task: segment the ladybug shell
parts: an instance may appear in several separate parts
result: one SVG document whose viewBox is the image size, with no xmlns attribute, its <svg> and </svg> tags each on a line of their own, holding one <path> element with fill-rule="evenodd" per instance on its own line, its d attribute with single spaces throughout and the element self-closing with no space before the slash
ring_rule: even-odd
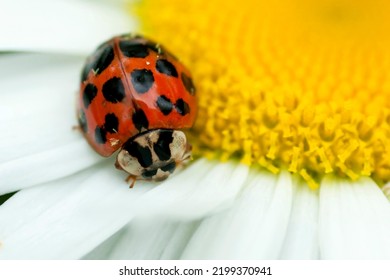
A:
<svg viewBox="0 0 390 280">
<path fill-rule="evenodd" d="M 79 124 L 89 144 L 102 156 L 109 156 L 117 150 L 130 138 L 144 131 L 158 128 L 171 129 L 179 129 L 190 128 L 194 123 L 197 110 L 197 105 L 194 86 L 189 71 L 171 54 L 158 44 L 139 36 L 124 35 L 115 37 L 99 46 L 95 52 L 88 58 L 85 66 L 82 71 L 80 90 L 77 107 Z"/>
</svg>

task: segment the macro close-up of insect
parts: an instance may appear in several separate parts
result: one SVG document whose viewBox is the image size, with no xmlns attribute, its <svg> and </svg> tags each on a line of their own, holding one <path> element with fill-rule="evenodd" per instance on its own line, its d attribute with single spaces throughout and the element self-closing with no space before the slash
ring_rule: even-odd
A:
<svg viewBox="0 0 390 280">
<path fill-rule="evenodd" d="M 54 275 L 67 279 L 87 278 L 102 279 L 137 278 L 139 270 L 158 271 L 160 275 L 148 275 L 152 280 L 180 268 L 178 275 L 204 278 L 214 275 L 242 278 L 270 276 L 274 279 L 299 276 L 301 280 L 321 278 L 359 278 L 388 279 L 387 265 L 372 260 L 390 260 L 390 0 L 248 0 L 239 2 L 232 0 L 76 0 L 2 0 L 0 23 L 0 129 L 0 260 L 25 260 L 0 266 L 0 279 L 14 279 L 8 275 L 25 274 L 21 279 L 53 279 Z M 34 260 L 91 260 L 87 262 L 42 263 L 27 261 Z M 341 260 L 370 260 L 360 264 Z M 87 274 L 78 272 L 75 266 L 86 269 Z M 92 260 L 111 260 L 106 263 L 96 263 Z"/>
<path fill-rule="evenodd" d="M 103 156 L 109 156 L 119 149 L 115 167 L 128 173 L 128 181 L 132 187 L 137 179 L 159 181 L 168 177 L 176 168 L 184 165 L 191 157 L 191 146 L 188 142 L 185 134 L 180 129 L 190 128 L 194 123 L 197 110 L 197 104 L 194 85 L 190 73 L 178 59 L 168 51 L 158 44 L 141 36 L 129 34 L 115 37 L 100 45 L 94 53 L 88 58 L 81 75 L 81 86 L 78 102 L 77 112 L 80 129 L 94 150 Z"/>
</svg>

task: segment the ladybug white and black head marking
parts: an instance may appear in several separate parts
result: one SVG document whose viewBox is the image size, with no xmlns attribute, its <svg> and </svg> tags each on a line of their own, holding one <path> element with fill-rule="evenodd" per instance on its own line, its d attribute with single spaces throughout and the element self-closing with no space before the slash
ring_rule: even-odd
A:
<svg viewBox="0 0 390 280">
<path fill-rule="evenodd" d="M 117 156 L 117 168 L 122 169 L 128 173 L 132 179 L 142 179 L 158 181 L 166 179 L 171 173 L 173 173 L 177 166 L 185 164 L 190 158 L 191 154 L 191 149 L 188 143 L 185 135 L 182 131 L 162 129 L 157 129 L 155 130 L 150 130 L 137 135 L 137 136 L 128 140 L 123 146 Z"/>
</svg>

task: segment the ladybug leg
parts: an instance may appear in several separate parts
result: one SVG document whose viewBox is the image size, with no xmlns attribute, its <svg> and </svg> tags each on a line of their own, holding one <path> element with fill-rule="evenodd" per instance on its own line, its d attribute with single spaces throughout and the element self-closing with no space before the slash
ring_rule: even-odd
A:
<svg viewBox="0 0 390 280">
<path fill-rule="evenodd" d="M 126 178 L 126 182 L 129 184 L 129 188 L 133 188 L 136 181 L 136 176 L 132 175 L 130 175 Z"/>
<path fill-rule="evenodd" d="M 192 152 L 192 147 L 191 145 L 187 143 L 186 149 L 185 153 L 184 153 L 182 158 L 178 161 L 176 161 L 176 166 L 180 168 L 182 168 L 189 163 L 192 159 L 192 155 L 191 150 Z"/>
<path fill-rule="evenodd" d="M 124 170 L 123 169 L 120 165 L 118 161 L 118 159 L 116 159 L 115 165 L 116 169 L 120 170 Z"/>
<path fill-rule="evenodd" d="M 77 131 L 82 133 L 83 132 L 81 126 L 77 125 L 73 125 L 75 126 L 72 126 L 72 130 Z"/>
<path fill-rule="evenodd" d="M 175 162 L 176 164 L 176 169 L 180 169 L 185 167 L 192 159 L 192 155 L 189 153 L 190 154 L 186 154 L 181 160 Z"/>
</svg>

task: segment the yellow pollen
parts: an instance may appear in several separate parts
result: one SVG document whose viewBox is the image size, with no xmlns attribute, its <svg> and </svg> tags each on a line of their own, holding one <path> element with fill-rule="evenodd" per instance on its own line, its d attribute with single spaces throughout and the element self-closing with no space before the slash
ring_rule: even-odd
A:
<svg viewBox="0 0 390 280">
<path fill-rule="evenodd" d="M 195 154 L 222 160 L 237 158 L 244 164 L 261 167 L 275 173 L 284 168 L 303 177 L 312 188 L 316 188 L 322 176 L 329 173 L 348 177 L 354 180 L 362 176 L 370 176 L 381 184 L 390 180 L 390 2 L 386 0 L 288 0 L 282 1 L 248 0 L 244 1 L 220 0 L 211 1 L 145 0 L 131 10 L 141 18 L 141 30 L 148 36 L 164 45 L 179 57 L 192 72 L 199 100 L 198 118 L 194 128 L 192 138 Z"/>
</svg>

